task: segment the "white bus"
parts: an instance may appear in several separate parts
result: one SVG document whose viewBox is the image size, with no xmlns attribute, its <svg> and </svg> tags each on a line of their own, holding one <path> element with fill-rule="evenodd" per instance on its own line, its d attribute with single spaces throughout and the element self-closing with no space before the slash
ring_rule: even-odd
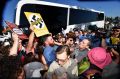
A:
<svg viewBox="0 0 120 79">
<path fill-rule="evenodd" d="M 102 28 L 104 27 L 104 12 L 94 10 L 90 9 L 82 9 L 76 6 L 72 6 L 63 4 L 56 3 L 43 1 L 27 0 L 23 0 L 19 1 L 17 5 L 16 12 L 15 23 L 18 25 L 20 25 L 20 28 L 27 27 L 29 26 L 29 23 L 24 13 L 25 12 L 31 12 L 40 13 L 48 29 L 51 33 L 56 34 L 60 32 L 64 29 L 66 34 L 70 29 L 76 28 L 75 27 L 76 25 L 88 23 L 92 25 L 96 25 L 97 27 Z"/>
</svg>

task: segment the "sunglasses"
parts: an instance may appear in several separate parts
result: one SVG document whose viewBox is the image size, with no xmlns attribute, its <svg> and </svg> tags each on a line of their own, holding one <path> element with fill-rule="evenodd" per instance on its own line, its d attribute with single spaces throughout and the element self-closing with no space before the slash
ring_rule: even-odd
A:
<svg viewBox="0 0 120 79">
<path fill-rule="evenodd" d="M 119 30 L 112 30 L 115 32 L 119 32 Z"/>
</svg>

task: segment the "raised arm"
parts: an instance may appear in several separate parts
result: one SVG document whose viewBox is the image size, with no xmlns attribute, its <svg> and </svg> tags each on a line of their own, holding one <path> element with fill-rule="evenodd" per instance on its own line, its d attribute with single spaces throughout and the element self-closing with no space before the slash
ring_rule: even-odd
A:
<svg viewBox="0 0 120 79">
<path fill-rule="evenodd" d="M 17 34 L 16 33 L 12 33 L 12 38 L 14 42 L 12 48 L 11 47 L 9 55 L 17 55 L 18 47 L 19 39 Z"/>
<path fill-rule="evenodd" d="M 103 39 L 102 37 L 101 46 L 102 47 L 106 49 L 107 49 L 107 45 L 104 37 Z"/>
<path fill-rule="evenodd" d="M 27 53 L 31 51 L 33 46 L 34 37 L 35 37 L 33 30 L 33 28 L 34 27 L 30 26 L 31 32 L 31 34 L 30 34 L 28 43 L 27 48 Z"/>
</svg>

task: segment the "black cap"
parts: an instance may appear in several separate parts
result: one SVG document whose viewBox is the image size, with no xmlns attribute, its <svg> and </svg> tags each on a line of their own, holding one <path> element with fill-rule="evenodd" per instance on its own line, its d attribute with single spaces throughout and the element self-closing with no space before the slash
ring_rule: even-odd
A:
<svg viewBox="0 0 120 79">
<path fill-rule="evenodd" d="M 111 29 L 120 29 L 120 26 L 115 26 Z"/>
</svg>

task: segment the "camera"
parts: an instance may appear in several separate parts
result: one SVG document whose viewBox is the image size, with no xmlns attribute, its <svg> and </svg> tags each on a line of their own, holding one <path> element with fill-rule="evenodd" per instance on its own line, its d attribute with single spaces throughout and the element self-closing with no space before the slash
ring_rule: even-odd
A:
<svg viewBox="0 0 120 79">
<path fill-rule="evenodd" d="M 118 45 L 108 45 L 110 46 L 106 46 L 111 49 L 112 48 L 117 49 Z"/>
<path fill-rule="evenodd" d="M 107 49 L 109 52 L 112 48 L 118 52 L 120 52 L 120 44 L 112 44 L 114 45 L 109 45 L 108 44 Z"/>
</svg>

